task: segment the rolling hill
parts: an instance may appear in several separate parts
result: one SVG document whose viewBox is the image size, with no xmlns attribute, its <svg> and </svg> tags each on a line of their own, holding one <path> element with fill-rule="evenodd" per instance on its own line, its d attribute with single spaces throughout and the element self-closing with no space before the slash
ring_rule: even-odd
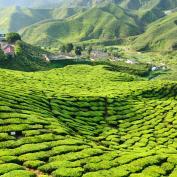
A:
<svg viewBox="0 0 177 177">
<path fill-rule="evenodd" d="M 177 49 L 177 40 L 176 36 L 177 32 L 177 12 L 175 12 L 149 25 L 145 33 L 144 33 L 136 38 L 134 42 L 133 42 L 136 49 L 141 50 L 172 50 Z"/>
<path fill-rule="evenodd" d="M 66 6 L 83 6 L 90 7 L 94 6 L 98 4 L 105 3 L 114 3 L 124 8 L 129 9 L 136 10 L 143 9 L 147 9 L 158 8 L 162 10 L 172 9 L 173 8 L 177 7 L 177 0 L 67 0 L 62 2 L 62 4 Z"/>
<path fill-rule="evenodd" d="M 1 9 L 0 14 L 0 32 L 5 32 L 18 31 L 23 28 L 34 23 L 38 22 L 42 20 L 44 20 L 50 17 L 50 11 L 48 10 L 38 10 L 20 7 L 8 7 L 10 8 Z"/>
<path fill-rule="evenodd" d="M 177 173 L 176 149 L 177 147 L 176 137 L 177 133 L 177 105 L 176 94 L 177 83 L 168 81 L 139 81 L 131 75 L 113 71 L 108 71 L 102 66 L 95 66 L 77 65 L 48 71 L 27 73 L 23 72 L 0 69 L 0 83 L 3 83 L 0 88 L 0 173 L 1 177 L 96 177 L 162 177 L 167 176 L 172 177 L 176 177 Z"/>
<path fill-rule="evenodd" d="M 61 1 L 62 0 L 35 0 L 37 1 L 31 0 L 7 0 L 9 1 L 5 0 L 0 0 L 0 8 L 4 8 L 12 6 L 28 7 L 33 8 L 53 8 L 59 5 Z"/>
<path fill-rule="evenodd" d="M 18 7 L 14 6 L 12 7 L 4 8 L 0 10 L 0 31 L 1 33 L 12 32 L 16 32 L 22 30 L 23 28 L 33 24 L 36 23 L 47 20 L 52 19 L 63 19 L 71 16 L 83 11 L 85 9 L 81 8 L 70 8 L 64 7 L 60 8 L 48 9 L 34 9 L 23 7 Z"/>
<path fill-rule="evenodd" d="M 33 44 L 48 45 L 57 45 L 61 43 L 70 42 L 74 42 L 83 41 L 91 39 L 117 39 L 123 37 L 123 38 L 129 36 L 139 34 L 143 30 L 139 27 L 139 23 L 136 16 L 126 11 L 115 4 L 111 3 L 112 4 L 107 4 L 103 6 L 101 5 L 95 7 L 90 9 L 85 12 L 77 14 L 75 16 L 65 20 L 53 20 L 34 25 L 30 27 L 25 29 L 23 33 L 23 39 L 28 42 Z"/>
</svg>

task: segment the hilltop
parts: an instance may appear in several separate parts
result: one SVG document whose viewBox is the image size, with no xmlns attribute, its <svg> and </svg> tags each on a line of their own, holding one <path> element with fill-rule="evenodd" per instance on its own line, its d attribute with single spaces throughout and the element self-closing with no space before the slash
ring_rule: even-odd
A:
<svg viewBox="0 0 177 177">
<path fill-rule="evenodd" d="M 103 6 L 97 6 L 75 16 L 65 20 L 57 20 L 53 21 L 53 20 L 34 25 L 28 28 L 23 31 L 23 39 L 30 43 L 34 44 L 47 45 L 58 45 L 63 42 L 65 43 L 71 41 L 73 42 L 84 41 L 91 39 L 115 39 L 129 36 L 138 34 L 143 30 L 139 27 L 139 23 L 136 19 L 136 16 L 126 11 L 118 6 L 114 4 L 107 4 Z M 34 35 L 28 35 L 32 33 Z M 41 34 L 43 35 L 38 35 Z"/>
<path fill-rule="evenodd" d="M 10 32 L 17 32 L 23 29 L 24 28 L 36 23 L 43 21 L 46 21 L 52 19 L 63 19 L 71 16 L 83 11 L 83 9 L 81 8 L 66 8 L 68 7 L 49 9 L 33 9 L 24 7 L 20 7 L 12 6 L 14 7 L 10 7 L 1 9 L 0 14 L 0 32 L 5 32 L 3 33 Z M 18 24 L 17 22 L 18 19 Z"/>
<path fill-rule="evenodd" d="M 129 0 L 123 1 L 107 0 L 93 1 L 78 0 L 74 1 L 63 1 L 53 8 L 41 9 L 30 9 L 27 4 L 26 7 L 10 7 L 1 9 L 0 16 L 0 32 L 16 31 L 20 32 L 25 40 L 29 43 L 42 46 L 58 47 L 67 42 L 81 43 L 86 41 L 89 43 L 95 41 L 95 43 L 99 42 L 103 43 L 109 40 L 109 44 L 120 44 L 120 42 L 125 42 L 129 41 L 129 37 L 140 35 L 137 40 L 136 47 L 141 45 L 141 37 L 143 40 L 143 36 L 147 36 L 148 32 L 153 25 L 155 26 L 159 24 L 159 19 L 164 19 L 164 21 L 168 20 L 167 14 L 174 13 L 177 6 L 177 0 L 152 0 L 148 1 L 136 0 L 138 1 Z M 165 50 L 169 50 L 169 48 L 173 48 L 174 43 L 164 46 Z M 160 33 L 156 33 L 155 36 L 150 39 L 159 38 L 160 40 Z M 170 42 L 170 34 L 163 38 Z M 149 43 L 155 43 L 149 39 Z M 164 48 L 160 46 L 158 50 Z M 16 19 L 18 19 L 18 23 L 16 23 Z M 139 40 L 140 44 L 137 44 Z"/>
<path fill-rule="evenodd" d="M 0 8 L 4 8 L 12 6 L 26 7 L 33 8 L 53 8 L 59 5 L 61 1 L 62 0 L 36 0 L 38 1 L 30 0 L 7 0 L 9 1 L 4 0 L 0 0 Z"/>
</svg>

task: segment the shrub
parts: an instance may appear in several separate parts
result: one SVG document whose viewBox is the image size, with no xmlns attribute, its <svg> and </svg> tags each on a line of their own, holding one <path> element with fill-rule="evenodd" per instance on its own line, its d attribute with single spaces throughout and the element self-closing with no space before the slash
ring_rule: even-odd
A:
<svg viewBox="0 0 177 177">
<path fill-rule="evenodd" d="M 37 160 L 33 160 L 35 161 L 26 161 L 23 165 L 29 168 L 35 169 L 45 164 L 45 162 Z"/>
<path fill-rule="evenodd" d="M 16 41 L 21 40 L 21 36 L 17 33 L 8 33 L 7 32 L 6 37 L 7 42 L 11 43 L 15 43 Z"/>
<path fill-rule="evenodd" d="M 81 167 L 76 167 L 78 168 L 61 168 L 53 172 L 52 175 L 55 177 L 81 177 L 81 175 L 82 175 L 84 171 Z"/>
<path fill-rule="evenodd" d="M 2 177 L 35 177 L 37 176 L 33 173 L 28 171 L 20 170 L 15 170 L 10 172 L 9 172 L 1 176 Z"/>
<path fill-rule="evenodd" d="M 7 163 L 5 164 L 0 164 L 0 175 L 2 175 L 11 171 L 16 170 L 21 170 L 25 169 L 21 166 L 16 164 L 11 163 Z"/>
</svg>

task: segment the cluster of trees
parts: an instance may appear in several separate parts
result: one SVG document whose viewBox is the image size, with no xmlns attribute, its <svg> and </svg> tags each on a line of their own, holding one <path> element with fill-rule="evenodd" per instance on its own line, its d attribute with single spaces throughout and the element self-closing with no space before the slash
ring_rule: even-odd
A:
<svg viewBox="0 0 177 177">
<path fill-rule="evenodd" d="M 5 42 L 6 40 L 7 42 L 12 44 L 16 43 L 16 44 L 21 41 L 21 36 L 17 33 L 16 33 L 10 32 L 12 33 L 7 33 L 6 36 Z M 12 56 L 6 56 L 1 48 L 0 49 L 0 61 L 2 62 L 9 58 L 10 57 Z"/>
<path fill-rule="evenodd" d="M 0 47 L 0 61 L 4 61 L 6 58 L 5 54 L 4 53 Z"/>
<path fill-rule="evenodd" d="M 119 49 L 114 47 L 110 47 L 108 48 L 104 48 L 103 52 L 109 53 L 108 54 L 109 56 L 116 57 L 120 57 L 122 53 L 121 49 Z"/>
<path fill-rule="evenodd" d="M 6 41 L 9 43 L 15 43 L 17 41 L 21 41 L 21 36 L 17 33 L 7 33 L 6 36 Z"/>
<path fill-rule="evenodd" d="M 90 45 L 87 49 L 84 45 L 82 46 L 75 46 L 71 43 L 67 43 L 69 44 L 63 45 L 60 47 L 60 51 L 63 53 L 71 53 L 74 49 L 74 51 L 77 56 L 81 56 L 83 51 L 87 51 L 88 55 L 90 55 L 92 51 L 92 47 Z"/>
</svg>

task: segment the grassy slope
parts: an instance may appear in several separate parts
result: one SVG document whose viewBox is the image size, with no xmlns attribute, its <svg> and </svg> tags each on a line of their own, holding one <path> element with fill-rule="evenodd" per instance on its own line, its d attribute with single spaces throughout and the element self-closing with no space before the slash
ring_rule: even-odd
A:
<svg viewBox="0 0 177 177">
<path fill-rule="evenodd" d="M 147 50 L 151 49 L 158 50 L 172 50 L 177 44 L 177 39 L 175 38 L 177 31 L 177 21 L 176 23 L 177 17 L 177 13 L 173 13 L 168 16 L 157 21 L 149 25 L 145 33 L 137 37 L 137 38 L 134 42 L 134 44 L 135 48 L 139 50 L 143 49 Z"/>
<path fill-rule="evenodd" d="M 44 20 L 53 19 L 63 19 L 71 16 L 83 10 L 84 9 L 76 8 L 66 8 L 68 7 L 49 9 L 34 9 L 19 7 L 11 7 L 7 8 L 1 9 L 0 14 L 0 32 L 19 31 L 28 26 L 32 25 L 32 24 L 40 22 Z"/>
<path fill-rule="evenodd" d="M 0 59 L 0 67 L 2 68 L 6 68 L 16 70 L 29 71 L 44 70 L 48 68 L 48 65 L 45 60 L 44 62 L 43 55 L 43 54 L 47 54 L 47 52 L 38 48 L 20 41 L 15 44 L 15 49 L 16 53 L 14 58 L 12 57 L 8 57 L 5 59 Z"/>
<path fill-rule="evenodd" d="M 39 43 L 37 44 L 45 45 L 50 44 L 57 45 L 63 42 L 75 42 L 92 39 L 113 39 L 121 37 L 124 37 L 137 34 L 141 31 L 133 17 L 125 12 L 124 10 L 114 4 L 110 4 L 105 6 L 97 7 L 91 9 L 82 14 L 79 14 L 74 17 L 64 21 L 48 21 L 46 24 L 45 22 L 40 24 L 34 25 L 24 31 L 23 36 L 24 40 L 34 44 Z M 28 34 L 34 34 L 32 36 Z M 38 35 L 42 33 L 42 35 Z"/>
<path fill-rule="evenodd" d="M 58 177 L 101 177 L 105 176 L 120 177 L 145 177 L 165 176 L 176 177 L 176 146 L 176 108 L 177 110 L 176 94 L 175 90 L 177 86 L 176 82 L 160 81 L 138 81 L 130 75 L 117 72 L 111 72 L 106 70 L 101 66 L 94 67 L 79 65 L 43 72 L 28 73 L 5 70 L 0 70 L 0 86 L 0 161 L 0 174 L 3 177 L 35 177 L 36 175 L 32 173 L 37 169 L 47 176 Z M 16 131 L 21 135 L 14 137 L 10 135 L 10 131 Z"/>
<path fill-rule="evenodd" d="M 6 32 L 9 31 L 17 31 L 27 26 L 45 19 L 50 17 L 50 11 L 46 10 L 34 10 L 26 8 L 12 7 L 8 7 L 10 8 L 1 9 L 0 14 L 0 31 Z"/>
</svg>

